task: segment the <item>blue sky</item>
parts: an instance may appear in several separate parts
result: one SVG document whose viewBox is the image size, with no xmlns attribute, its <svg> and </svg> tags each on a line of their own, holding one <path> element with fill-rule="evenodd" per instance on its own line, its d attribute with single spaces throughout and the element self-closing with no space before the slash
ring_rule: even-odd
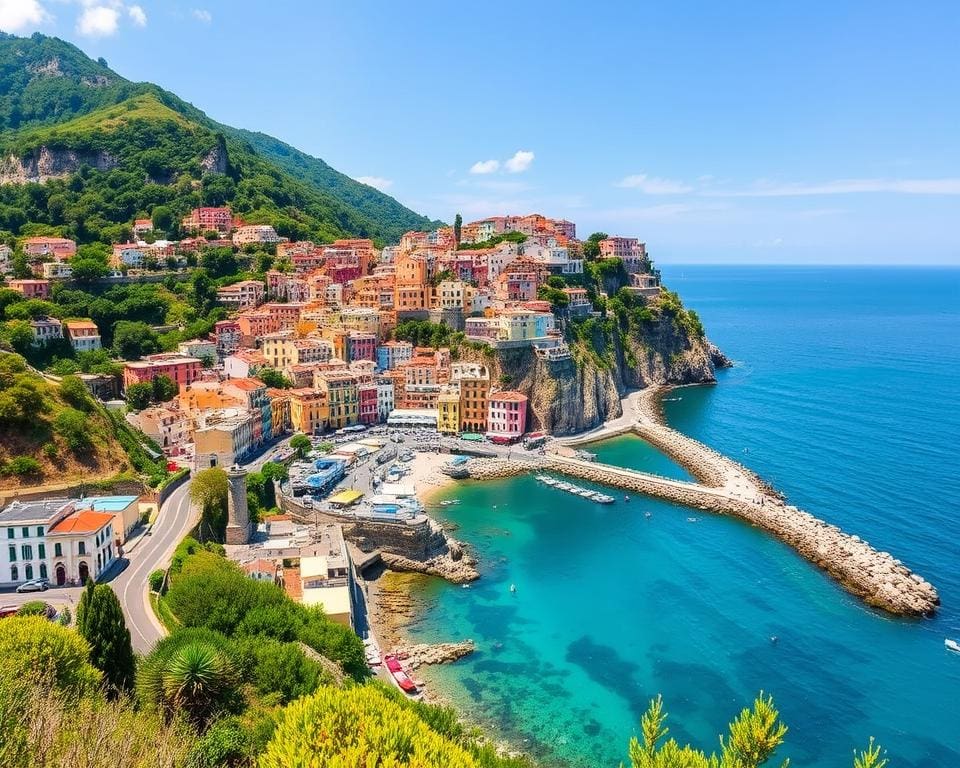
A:
<svg viewBox="0 0 960 768">
<path fill-rule="evenodd" d="M 26 35 L 37 30 L 66 38 L 130 79 L 156 81 L 225 123 L 270 133 L 388 192 L 418 211 L 450 221 L 458 210 L 467 220 L 486 215 L 537 211 L 574 220 L 582 237 L 596 230 L 641 237 L 660 262 L 903 263 L 960 263 L 960 2 L 841 2 L 602 2 L 598 3 L 486 2 L 248 2 L 220 0 L 0 0 L 0 29 Z"/>
</svg>

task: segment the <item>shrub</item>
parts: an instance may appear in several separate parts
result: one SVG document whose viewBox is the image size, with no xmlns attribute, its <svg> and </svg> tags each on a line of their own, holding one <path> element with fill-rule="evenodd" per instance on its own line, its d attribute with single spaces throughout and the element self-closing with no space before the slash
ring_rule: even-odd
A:
<svg viewBox="0 0 960 768">
<path fill-rule="evenodd" d="M 42 449 L 45 456 L 50 459 L 54 459 L 58 453 L 58 448 L 55 443 L 47 443 L 43 445 Z"/>
<path fill-rule="evenodd" d="M 32 457 L 24 456 L 17 456 L 4 464 L 0 470 L 0 474 L 9 476 L 26 477 L 39 475 L 41 471 L 41 466 L 37 460 Z"/>
<path fill-rule="evenodd" d="M 68 404 L 77 409 L 83 411 L 88 411 L 92 409 L 93 405 L 93 401 L 88 389 L 81 379 L 74 375 L 63 376 L 60 385 L 60 391 L 61 395 Z"/>
<path fill-rule="evenodd" d="M 101 673 L 89 663 L 89 646 L 79 634 L 39 616 L 15 617 L 4 619 L 0 639 L 0 659 L 4 660 L 0 668 L 0 678 L 49 685 L 61 691 L 77 693 L 88 692 L 99 687 L 101 680 Z"/>
<path fill-rule="evenodd" d="M 60 412 L 54 420 L 54 429 L 65 441 L 69 449 L 75 453 L 89 449 L 91 445 L 88 420 L 87 416 L 80 411 L 72 408 L 67 408 Z"/>
<path fill-rule="evenodd" d="M 165 576 L 165 572 L 160 569 L 151 572 L 148 578 L 150 589 L 154 592 L 159 593 L 162 588 Z"/>
<path fill-rule="evenodd" d="M 296 644 L 280 642 L 262 637 L 245 637 L 232 641 L 231 646 L 231 656 L 244 680 L 249 681 L 260 695 L 279 694 L 280 700 L 285 703 L 314 692 L 321 680 L 326 681 L 327 676 L 318 663 L 308 658 Z"/>
<path fill-rule="evenodd" d="M 253 751 L 251 739 L 239 718 L 231 716 L 222 718 L 213 723 L 205 735 L 196 742 L 190 754 L 189 765 L 193 768 L 221 768 L 228 766 L 249 765 L 249 757 Z"/>
<path fill-rule="evenodd" d="M 371 686 L 358 686 L 348 689 L 323 688 L 310 697 L 298 700 L 286 707 L 273 737 L 260 759 L 260 768 L 282 768 L 301 763 L 303 755 L 309 754 L 311 768 L 322 768 L 345 765 L 399 765 L 476 767 L 477 763 L 471 755 L 457 744 L 434 731 L 413 713 L 385 697 L 378 688 Z"/>
<path fill-rule="evenodd" d="M 47 611 L 47 605 L 44 601 L 36 600 L 27 602 L 21 605 L 16 614 L 18 616 L 41 616 L 46 617 Z"/>
</svg>

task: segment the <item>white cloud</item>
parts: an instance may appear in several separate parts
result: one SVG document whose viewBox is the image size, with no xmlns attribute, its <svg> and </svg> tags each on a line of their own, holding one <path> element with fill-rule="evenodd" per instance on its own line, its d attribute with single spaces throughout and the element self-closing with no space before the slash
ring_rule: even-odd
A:
<svg viewBox="0 0 960 768">
<path fill-rule="evenodd" d="M 191 13 L 194 18 L 199 21 L 206 24 L 211 24 L 213 16 L 209 10 L 193 8 Z"/>
<path fill-rule="evenodd" d="M 518 150 L 511 158 L 504 162 L 504 166 L 507 171 L 511 173 L 520 173 L 529 169 L 535 157 L 534 152 L 525 150 Z"/>
<path fill-rule="evenodd" d="M 393 185 L 393 181 L 385 178 L 374 176 L 358 176 L 355 180 L 361 183 L 375 188 L 381 191 L 385 191 Z"/>
<path fill-rule="evenodd" d="M 144 27 L 147 25 L 147 15 L 141 6 L 137 5 L 132 5 L 127 8 L 128 14 L 135 26 Z"/>
<path fill-rule="evenodd" d="M 760 180 L 750 188 L 738 190 L 724 190 L 720 189 L 704 191 L 706 195 L 722 197 L 776 197 L 809 196 L 866 193 L 889 193 L 931 195 L 960 195 L 960 178 L 944 178 L 940 179 L 844 179 L 815 183 L 773 183 L 767 180 Z"/>
<path fill-rule="evenodd" d="M 469 172 L 472 174 L 488 174 L 496 172 L 499 169 L 500 165 L 499 161 L 494 159 L 483 161 L 478 161 L 472 165 Z"/>
<path fill-rule="evenodd" d="M 15 32 L 30 28 L 34 28 L 53 19 L 38 0 L 0 0 L 0 30 L 8 32 Z"/>
<path fill-rule="evenodd" d="M 646 174 L 635 174 L 627 176 L 617 183 L 617 187 L 636 189 L 644 194 L 653 195 L 671 195 L 688 193 L 694 189 L 691 185 L 674 180 L 650 176 Z"/>
<path fill-rule="evenodd" d="M 119 14 L 117 9 L 103 5 L 90 5 L 84 9 L 77 22 L 77 30 L 81 35 L 95 37 L 111 36 L 116 33 L 118 26 Z"/>
</svg>

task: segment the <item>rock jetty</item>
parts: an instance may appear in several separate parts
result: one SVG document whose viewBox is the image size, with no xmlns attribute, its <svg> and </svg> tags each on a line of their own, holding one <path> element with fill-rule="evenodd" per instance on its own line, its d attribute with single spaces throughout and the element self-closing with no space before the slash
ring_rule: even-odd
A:
<svg viewBox="0 0 960 768">
<path fill-rule="evenodd" d="M 670 428 L 663 422 L 659 399 L 663 390 L 643 390 L 632 402 L 637 414 L 632 430 L 664 452 L 694 476 L 698 482 L 683 482 L 624 468 L 554 455 L 525 460 L 485 459 L 470 462 L 470 478 L 480 480 L 510 477 L 529 471 L 552 471 L 583 480 L 654 497 L 714 513 L 733 516 L 770 533 L 792 547 L 802 556 L 824 570 L 850 592 L 870 605 L 896 615 L 916 617 L 934 615 L 940 602 L 936 588 L 888 553 L 877 550 L 861 539 L 785 502 L 781 495 L 748 469 L 708 447 Z"/>
<path fill-rule="evenodd" d="M 409 670 L 417 669 L 421 666 L 448 663 L 456 661 L 474 652 L 475 646 L 472 639 L 460 642 L 441 643 L 433 644 L 418 644 L 406 646 L 402 645 L 395 648 L 392 652 L 398 656 Z"/>
</svg>

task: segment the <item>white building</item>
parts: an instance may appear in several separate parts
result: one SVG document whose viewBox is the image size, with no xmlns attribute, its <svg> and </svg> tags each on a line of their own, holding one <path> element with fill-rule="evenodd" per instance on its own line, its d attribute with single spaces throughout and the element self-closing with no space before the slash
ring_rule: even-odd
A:
<svg viewBox="0 0 960 768">
<path fill-rule="evenodd" d="M 233 235 L 233 240 L 234 244 L 240 246 L 248 244 L 268 244 L 277 243 L 281 241 L 274 228 L 269 225 L 247 225 L 238 228 Z"/>
<path fill-rule="evenodd" d="M 66 328 L 68 337 L 75 352 L 83 352 L 97 350 L 101 348 L 101 338 L 97 325 L 90 320 L 71 320 L 65 321 L 64 325 Z"/>
<path fill-rule="evenodd" d="M 44 279 L 67 279 L 72 277 L 72 268 L 67 262 L 46 262 L 42 264 L 42 274 Z"/>
<path fill-rule="evenodd" d="M 61 322 L 58 319 L 49 317 L 38 317 L 30 321 L 30 323 L 34 338 L 34 345 L 38 346 L 54 340 L 63 338 L 63 331 Z"/>
<path fill-rule="evenodd" d="M 114 543 L 114 515 L 90 510 L 77 510 L 75 502 L 64 499 L 21 502 L 15 500 L 0 513 L 0 540 L 7 545 L 0 552 L 0 583 L 13 585 L 40 578 L 48 579 L 55 585 L 82 585 L 89 578 L 96 579 L 112 565 L 117 555 Z"/>
<path fill-rule="evenodd" d="M 203 339 L 194 339 L 178 343 L 178 351 L 183 355 L 200 359 L 209 358 L 215 361 L 217 360 L 217 345 L 215 341 Z"/>
<path fill-rule="evenodd" d="M 378 422 L 382 423 L 386 422 L 389 415 L 394 409 L 395 405 L 395 396 L 394 383 L 392 379 L 385 377 L 379 377 L 376 379 L 377 391 L 377 404 Z"/>
<path fill-rule="evenodd" d="M 255 307 L 263 302 L 265 294 L 265 286 L 263 282 L 252 280 L 244 280 L 218 289 L 217 294 L 218 302 L 235 309 L 250 308 Z"/>
</svg>

